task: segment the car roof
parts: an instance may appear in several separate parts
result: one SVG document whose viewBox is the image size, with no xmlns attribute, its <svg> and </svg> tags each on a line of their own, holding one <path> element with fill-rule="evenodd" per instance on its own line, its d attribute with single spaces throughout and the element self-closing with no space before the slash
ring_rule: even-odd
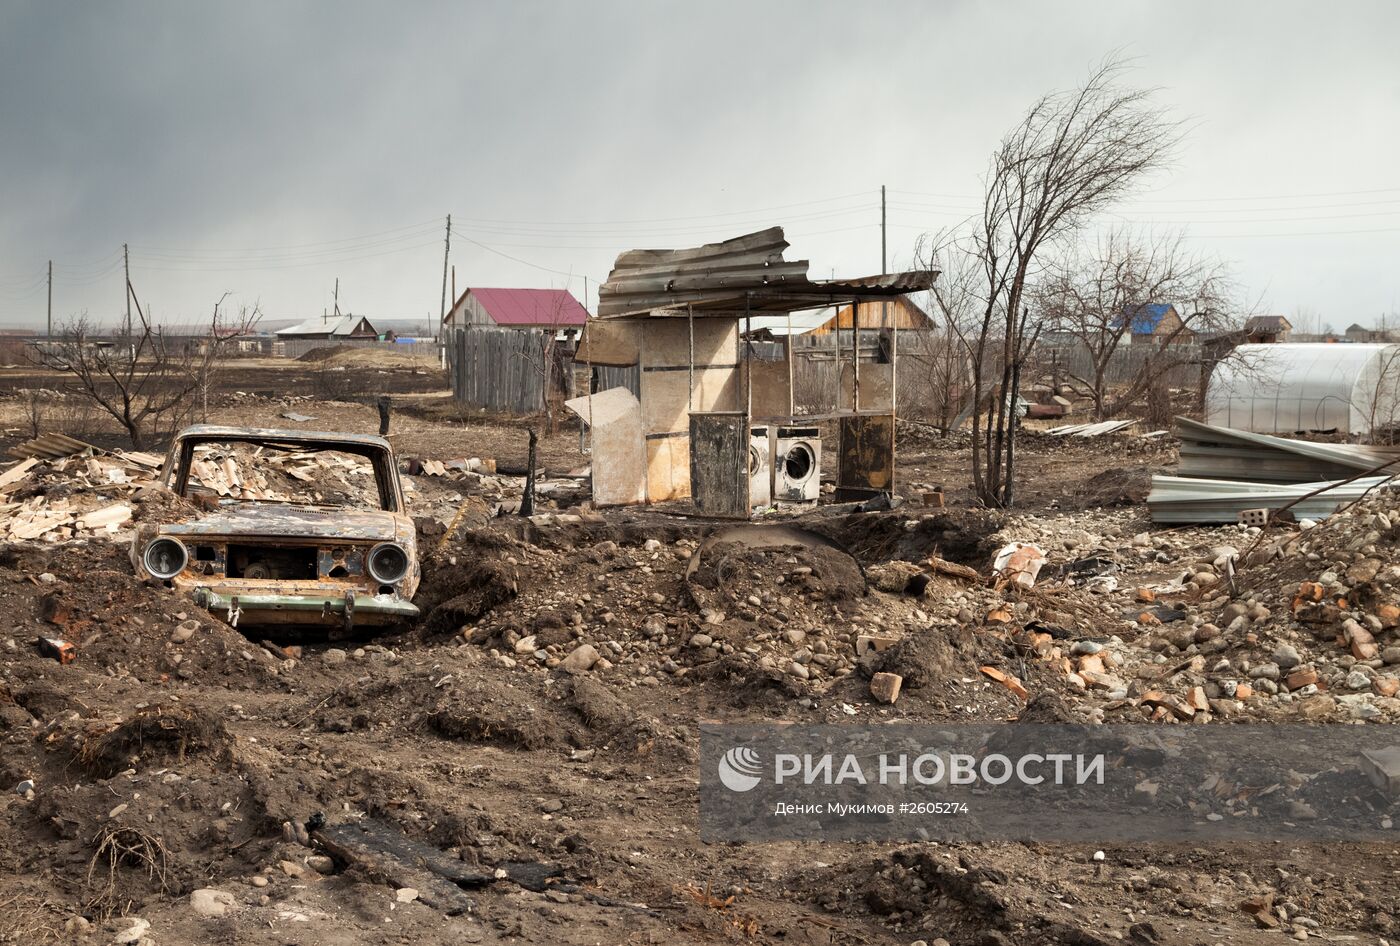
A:
<svg viewBox="0 0 1400 946">
<path fill-rule="evenodd" d="M 333 431 L 293 430 L 212 425 L 194 425 L 183 429 L 176 435 L 176 441 L 194 440 L 201 441 L 270 441 L 321 446 L 351 446 L 363 451 L 369 449 L 393 450 L 390 444 L 385 438 L 375 435 Z"/>
</svg>

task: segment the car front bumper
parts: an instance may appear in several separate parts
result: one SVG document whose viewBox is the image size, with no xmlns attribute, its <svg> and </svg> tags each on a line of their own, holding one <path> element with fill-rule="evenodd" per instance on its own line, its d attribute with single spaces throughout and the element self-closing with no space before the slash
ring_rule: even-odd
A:
<svg viewBox="0 0 1400 946">
<path fill-rule="evenodd" d="M 340 595 L 332 593 L 284 594 L 263 593 L 198 586 L 193 591 L 195 602 L 211 612 L 226 612 L 226 619 L 235 626 L 241 622 L 251 624 L 300 624 L 338 626 L 379 625 L 399 622 L 417 617 L 420 611 L 413 603 L 392 595 L 355 594 L 352 590 Z"/>
</svg>

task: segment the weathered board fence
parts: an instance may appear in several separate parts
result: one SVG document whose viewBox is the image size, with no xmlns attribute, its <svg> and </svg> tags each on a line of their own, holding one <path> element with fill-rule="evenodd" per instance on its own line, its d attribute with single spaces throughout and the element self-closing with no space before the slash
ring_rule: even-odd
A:
<svg viewBox="0 0 1400 946">
<path fill-rule="evenodd" d="M 569 395 L 568 369 L 571 364 L 571 346 L 558 340 L 551 345 L 547 331 L 470 326 L 449 333 L 447 345 L 450 377 L 454 398 L 463 405 L 499 413 L 532 414 L 544 410 L 547 377 L 550 397 L 556 399 Z"/>
</svg>

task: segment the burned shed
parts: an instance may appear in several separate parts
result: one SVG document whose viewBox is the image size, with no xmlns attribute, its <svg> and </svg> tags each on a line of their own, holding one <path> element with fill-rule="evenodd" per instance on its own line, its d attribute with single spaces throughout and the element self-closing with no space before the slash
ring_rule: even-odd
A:
<svg viewBox="0 0 1400 946">
<path fill-rule="evenodd" d="M 935 274 L 928 272 L 889 274 L 850 280 L 810 281 L 807 262 L 783 259 L 787 245 L 780 227 L 686 250 L 634 250 L 619 256 L 607 282 L 600 288 L 598 316 L 590 322 L 577 359 L 592 366 L 639 366 L 639 392 L 594 394 L 568 402 L 586 421 L 595 416 L 595 444 L 602 445 L 604 416 L 596 402 L 605 394 L 611 424 L 629 423 L 636 414 L 641 447 L 627 452 L 631 462 L 595 454 L 593 464 L 595 498 L 626 497 L 635 503 L 690 499 L 699 514 L 743 518 L 772 494 L 765 494 L 764 482 L 781 494 L 771 498 L 816 498 L 803 490 L 798 496 L 782 496 L 782 476 L 766 476 L 770 463 L 787 466 L 775 448 L 804 444 L 801 487 L 819 476 L 820 447 L 813 444 L 813 424 L 835 421 L 838 433 L 834 467 L 838 498 L 862 498 L 894 488 L 895 364 L 865 365 L 854 355 L 863 333 L 887 332 L 891 351 L 898 346 L 898 327 L 865 329 L 866 321 L 856 315 L 830 413 L 797 415 L 792 392 L 792 360 L 759 361 L 752 357 L 752 321 L 761 318 L 847 305 L 858 314 L 863 307 L 929 288 Z"/>
</svg>

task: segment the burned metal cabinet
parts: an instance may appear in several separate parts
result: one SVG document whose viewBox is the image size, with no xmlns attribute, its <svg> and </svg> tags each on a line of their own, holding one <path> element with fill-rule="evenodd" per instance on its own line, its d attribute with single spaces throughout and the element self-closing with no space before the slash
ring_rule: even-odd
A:
<svg viewBox="0 0 1400 946">
<path fill-rule="evenodd" d="M 750 511 L 750 434 L 747 414 L 740 412 L 694 412 L 689 415 L 690 437 L 690 481 L 692 501 L 698 514 L 726 518 L 748 518 Z"/>
<path fill-rule="evenodd" d="M 893 414 L 846 416 L 838 419 L 838 459 L 835 497 L 839 501 L 851 501 L 864 499 L 894 490 L 895 418 Z"/>
</svg>

